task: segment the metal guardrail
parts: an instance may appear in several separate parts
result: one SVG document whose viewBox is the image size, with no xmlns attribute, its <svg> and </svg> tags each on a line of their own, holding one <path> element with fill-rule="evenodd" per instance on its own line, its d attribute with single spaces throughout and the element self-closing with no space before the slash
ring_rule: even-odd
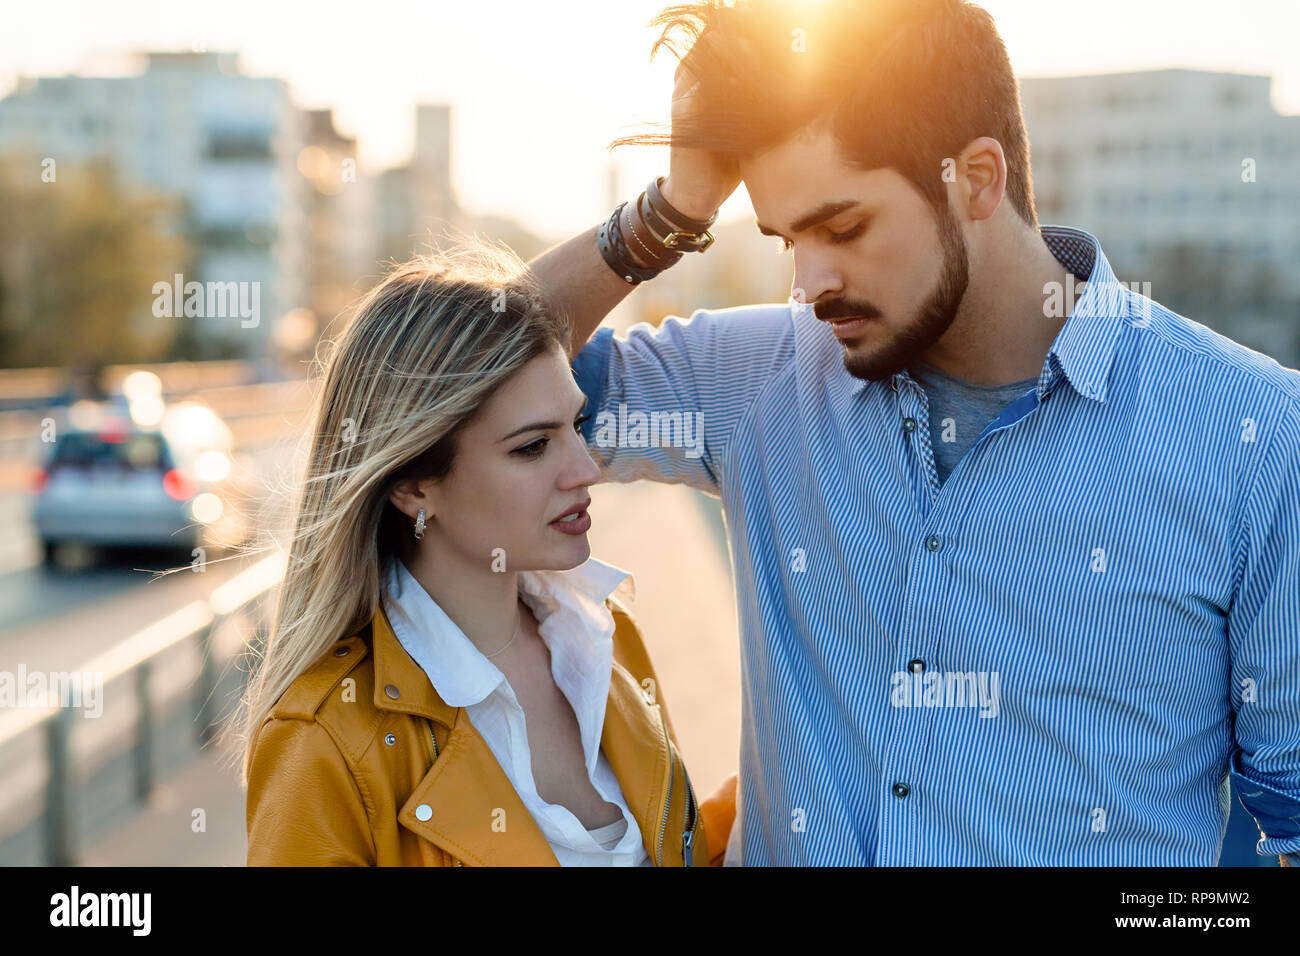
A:
<svg viewBox="0 0 1300 956">
<path fill-rule="evenodd" d="M 133 675 L 138 711 L 133 749 L 135 797 L 138 804 L 149 800 L 157 778 L 152 758 L 153 710 L 149 688 L 152 664 L 159 655 L 189 639 L 198 638 L 200 662 L 196 691 L 198 739 L 200 747 L 214 737 L 213 697 L 219 676 L 212 655 L 212 637 L 221 621 L 252 603 L 282 579 L 288 558 L 284 552 L 278 552 L 249 567 L 215 589 L 207 599 L 197 599 L 138 632 L 79 668 L 83 672 L 102 674 L 104 685 Z M 0 715 L 0 748 L 25 733 L 45 732 L 47 767 L 43 845 L 47 866 L 75 866 L 77 858 L 73 794 L 75 777 L 71 744 L 75 713 L 66 684 L 62 703 Z M 265 631 L 260 621 L 255 628 L 259 636 Z"/>
</svg>

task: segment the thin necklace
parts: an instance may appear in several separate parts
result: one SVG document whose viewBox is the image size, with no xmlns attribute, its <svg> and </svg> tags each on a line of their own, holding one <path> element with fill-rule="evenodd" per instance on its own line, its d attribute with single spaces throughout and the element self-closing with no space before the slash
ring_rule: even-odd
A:
<svg viewBox="0 0 1300 956">
<path fill-rule="evenodd" d="M 509 648 L 516 638 L 519 631 L 519 626 L 522 615 L 517 614 L 516 626 L 513 634 L 509 642 L 502 648 L 492 654 L 486 655 L 486 657 L 490 659 L 502 653 Z"/>
</svg>

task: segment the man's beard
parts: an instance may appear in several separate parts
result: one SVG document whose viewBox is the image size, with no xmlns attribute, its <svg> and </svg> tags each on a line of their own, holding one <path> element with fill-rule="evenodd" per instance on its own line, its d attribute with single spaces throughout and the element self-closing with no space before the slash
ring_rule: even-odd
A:
<svg viewBox="0 0 1300 956">
<path fill-rule="evenodd" d="M 945 204 L 942 215 L 937 216 L 944 259 L 942 273 L 936 287 L 921 308 L 918 317 L 893 339 L 869 354 L 860 354 L 846 345 L 844 361 L 845 368 L 853 377 L 874 381 L 887 381 L 895 374 L 912 364 L 944 335 L 954 320 L 968 286 L 969 266 L 966 245 L 950 209 Z M 819 317 L 829 318 L 859 315 L 878 317 L 882 313 L 870 306 L 859 308 L 846 302 L 832 305 L 824 312 L 817 312 Z"/>
</svg>

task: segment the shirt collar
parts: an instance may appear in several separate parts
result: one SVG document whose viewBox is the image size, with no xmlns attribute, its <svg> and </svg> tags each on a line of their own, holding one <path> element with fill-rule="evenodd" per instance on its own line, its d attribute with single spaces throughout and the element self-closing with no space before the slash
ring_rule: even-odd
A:
<svg viewBox="0 0 1300 956">
<path fill-rule="evenodd" d="M 1049 350 L 1040 380 L 1040 388 L 1048 384 L 1055 375 L 1054 360 L 1076 391 L 1083 397 L 1105 403 L 1109 393 L 1110 374 L 1116 357 L 1118 343 L 1133 304 L 1132 298 L 1117 279 L 1096 238 L 1087 232 L 1067 227 L 1048 226 L 1041 229 L 1044 240 L 1054 255 L 1079 282 L 1087 282 L 1083 292 L 1077 299 L 1073 310 Z"/>
<path fill-rule="evenodd" d="M 1040 232 L 1047 247 L 1083 288 L 1070 315 L 1047 353 L 1039 379 L 1039 392 L 1048 390 L 1056 378 L 1062 374 L 1081 396 L 1104 403 L 1108 397 L 1110 374 L 1115 358 L 1119 337 L 1132 306 L 1131 298 L 1116 277 L 1096 238 L 1086 231 L 1064 226 L 1042 226 Z M 904 370 L 891 377 L 890 386 L 896 392 L 911 378 Z M 851 393 L 857 395 L 869 384 L 868 380 L 854 378 Z"/>
<path fill-rule="evenodd" d="M 384 609 L 395 636 L 410 656 L 419 664 L 444 702 L 453 707 L 464 707 L 484 701 L 505 679 L 502 673 L 473 643 L 419 583 L 398 557 L 390 560 L 381 594 Z M 585 564 L 571 570 L 519 572 L 519 594 L 538 619 L 539 632 L 559 661 L 599 661 L 604 655 L 591 651 L 612 640 L 613 619 L 603 602 L 612 595 L 630 598 L 636 593 L 630 573 L 591 557 Z"/>
</svg>

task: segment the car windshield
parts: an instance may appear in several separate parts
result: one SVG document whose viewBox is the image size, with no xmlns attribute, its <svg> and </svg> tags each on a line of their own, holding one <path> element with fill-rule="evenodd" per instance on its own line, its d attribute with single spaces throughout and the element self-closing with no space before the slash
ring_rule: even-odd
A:
<svg viewBox="0 0 1300 956">
<path fill-rule="evenodd" d="M 120 434 L 81 432 L 65 433 L 56 443 L 51 466 L 90 467 L 116 466 L 136 470 L 156 470 L 166 465 L 166 453 L 161 435 L 150 433 L 124 433 Z"/>
</svg>

